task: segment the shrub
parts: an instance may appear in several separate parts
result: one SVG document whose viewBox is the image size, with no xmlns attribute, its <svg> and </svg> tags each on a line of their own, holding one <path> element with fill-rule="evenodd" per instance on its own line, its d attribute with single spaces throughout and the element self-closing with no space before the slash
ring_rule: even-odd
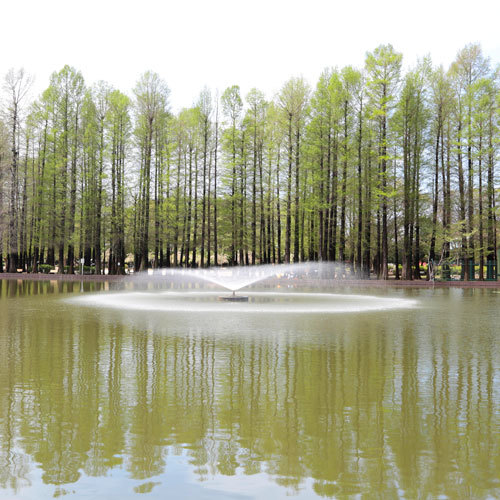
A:
<svg viewBox="0 0 500 500">
<path fill-rule="evenodd" d="M 48 274 L 50 270 L 54 269 L 52 268 L 54 267 L 48 264 L 39 264 L 38 268 L 39 272 L 39 273 Z"/>
<path fill-rule="evenodd" d="M 83 266 L 83 274 L 95 274 L 95 266 Z M 80 266 L 80 270 L 81 272 L 81 268 Z"/>
</svg>

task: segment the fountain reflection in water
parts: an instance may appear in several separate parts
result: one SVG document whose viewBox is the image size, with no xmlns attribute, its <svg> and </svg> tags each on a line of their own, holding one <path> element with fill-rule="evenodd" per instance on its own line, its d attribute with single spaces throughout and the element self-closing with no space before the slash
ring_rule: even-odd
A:
<svg viewBox="0 0 500 500">
<path fill-rule="evenodd" d="M 332 284 L 342 276 L 347 274 L 345 266 L 335 263 L 300 263 L 296 264 L 268 265 L 240 267 L 224 267 L 204 269 L 160 269 L 135 275 L 131 281 L 131 290 L 116 293 L 84 295 L 69 300 L 84 305 L 105 307 L 117 309 L 174 312 L 222 313 L 226 312 L 263 313 L 340 313 L 372 311 L 415 307 L 416 301 L 411 299 L 375 296 L 346 293 L 326 293 L 320 289 Z M 272 291 L 245 291 L 245 295 L 237 295 L 236 292 L 258 283 L 267 288 L 271 287 Z M 231 295 L 222 296 L 216 290 L 218 286 L 230 291 Z M 149 284 L 154 284 L 154 290 L 150 289 Z"/>
</svg>

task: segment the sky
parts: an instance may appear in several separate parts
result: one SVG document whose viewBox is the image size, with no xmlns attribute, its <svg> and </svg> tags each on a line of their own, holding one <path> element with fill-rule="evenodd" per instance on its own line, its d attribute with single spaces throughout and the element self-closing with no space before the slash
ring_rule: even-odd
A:
<svg viewBox="0 0 500 500">
<path fill-rule="evenodd" d="M 381 44 L 390 43 L 403 55 L 406 68 L 414 66 L 418 58 L 430 54 L 434 63 L 449 66 L 458 50 L 468 43 L 479 43 L 495 65 L 500 64 L 500 39 L 498 32 L 500 0 L 412 0 L 341 0 L 186 0 L 182 1 L 160 0 L 25 0 L 9 1 L 3 0 L 0 9 L 1 79 L 9 69 L 22 67 L 35 78 L 31 94 L 36 95 L 48 86 L 50 74 L 68 64 L 81 71 L 88 85 L 102 79 L 129 95 L 142 72 L 153 70 L 165 80 L 171 91 L 170 102 L 173 111 L 193 105 L 204 86 L 221 92 L 230 85 L 240 85 L 243 97 L 253 86 L 263 90 L 268 98 L 273 98 L 287 79 L 293 76 L 303 76 L 313 87 L 324 68 L 348 65 L 363 67 L 366 53 Z"/>
</svg>

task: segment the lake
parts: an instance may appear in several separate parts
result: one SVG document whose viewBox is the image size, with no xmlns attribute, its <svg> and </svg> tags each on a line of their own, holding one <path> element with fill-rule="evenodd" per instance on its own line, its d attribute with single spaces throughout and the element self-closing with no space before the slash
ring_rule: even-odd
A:
<svg viewBox="0 0 500 500">
<path fill-rule="evenodd" d="M 250 304 L 216 304 L 195 294 L 181 300 L 145 284 L 135 291 L 130 284 L 86 283 L 0 280 L 0 498 L 42 499 L 54 497 L 124 499 L 147 493 L 147 498 L 189 498 L 212 499 L 353 497 L 398 498 L 500 498 L 500 292 L 488 289 L 445 289 L 347 288 L 331 292 L 345 296 L 315 296 L 311 290 L 294 297 L 291 289 L 284 298 L 250 291 Z M 345 294 L 367 295 L 362 304 L 402 301 L 398 308 L 336 309 L 336 304 L 351 302 Z M 137 304 L 157 304 L 148 308 Z"/>
</svg>

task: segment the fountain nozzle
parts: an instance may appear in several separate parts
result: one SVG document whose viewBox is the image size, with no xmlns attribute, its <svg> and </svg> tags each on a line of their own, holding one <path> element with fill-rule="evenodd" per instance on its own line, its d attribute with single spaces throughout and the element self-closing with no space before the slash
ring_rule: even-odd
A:
<svg viewBox="0 0 500 500">
<path fill-rule="evenodd" d="M 235 290 L 233 290 L 231 295 L 229 296 L 219 296 L 218 299 L 219 301 L 236 302 L 248 302 L 248 296 L 244 296 L 236 295 Z"/>
</svg>

